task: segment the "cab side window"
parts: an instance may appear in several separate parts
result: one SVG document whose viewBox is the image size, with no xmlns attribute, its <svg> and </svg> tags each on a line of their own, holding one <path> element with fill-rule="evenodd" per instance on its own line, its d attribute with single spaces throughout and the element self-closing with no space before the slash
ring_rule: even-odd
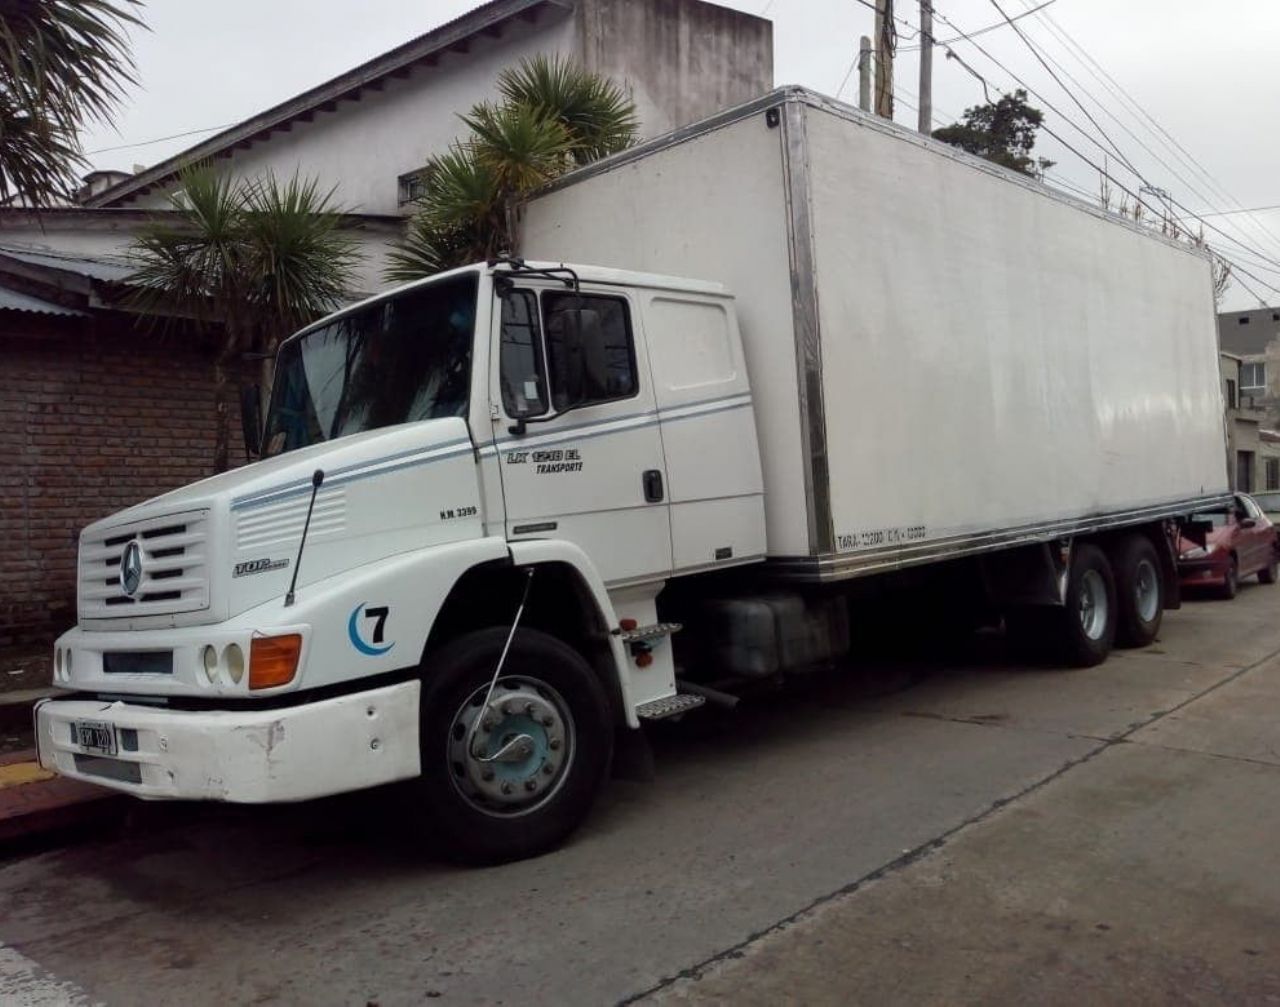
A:
<svg viewBox="0 0 1280 1007">
<path fill-rule="evenodd" d="M 543 312 L 552 403 L 557 411 L 632 397 L 638 392 L 637 371 L 633 336 L 627 300 L 617 297 L 548 292 L 543 294 Z"/>
<path fill-rule="evenodd" d="M 503 293 L 501 315 L 500 380 L 503 403 L 508 415 L 515 417 L 528 417 L 541 415 L 547 411 L 542 342 L 539 325 L 536 295 L 531 290 L 512 289 Z"/>
</svg>

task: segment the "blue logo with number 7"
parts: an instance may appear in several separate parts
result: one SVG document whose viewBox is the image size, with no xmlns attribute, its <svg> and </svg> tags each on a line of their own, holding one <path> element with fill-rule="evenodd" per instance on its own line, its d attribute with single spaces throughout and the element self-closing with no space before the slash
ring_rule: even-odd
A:
<svg viewBox="0 0 1280 1007">
<path fill-rule="evenodd" d="M 367 608 L 363 602 L 353 610 L 348 621 L 348 632 L 351 643 L 356 650 L 368 656 L 380 656 L 390 651 L 394 646 L 394 642 L 381 646 L 384 639 L 384 627 L 390 609 L 386 606 Z M 371 641 L 365 639 L 361 632 L 361 620 L 362 610 L 365 623 L 371 623 Z"/>
</svg>

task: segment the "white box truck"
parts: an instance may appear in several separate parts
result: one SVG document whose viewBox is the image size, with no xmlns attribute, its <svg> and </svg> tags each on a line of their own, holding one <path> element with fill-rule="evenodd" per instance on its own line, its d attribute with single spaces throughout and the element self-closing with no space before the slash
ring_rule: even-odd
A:
<svg viewBox="0 0 1280 1007">
<path fill-rule="evenodd" d="M 1193 511 L 1223 502 L 1227 483 L 1210 266 L 1201 254 L 1019 176 L 800 89 L 784 90 L 571 175 L 523 208 L 521 258 L 475 264 L 390 291 L 315 323 L 281 346 L 265 424 L 245 424 L 260 460 L 103 519 L 81 534 L 77 625 L 55 643 L 55 684 L 69 693 L 36 710 L 40 762 L 53 770 L 145 797 L 285 802 L 400 781 L 407 814 L 458 855 L 491 860 L 527 855 L 559 842 L 585 815 L 620 745 L 647 719 L 678 715 L 742 685 L 840 661 L 859 627 L 860 598 L 901 576 L 955 585 L 957 602 L 979 595 L 1014 628 L 1032 626 L 1066 664 L 1100 662 L 1114 643 L 1146 644 L 1177 597 L 1173 533 Z"/>
</svg>

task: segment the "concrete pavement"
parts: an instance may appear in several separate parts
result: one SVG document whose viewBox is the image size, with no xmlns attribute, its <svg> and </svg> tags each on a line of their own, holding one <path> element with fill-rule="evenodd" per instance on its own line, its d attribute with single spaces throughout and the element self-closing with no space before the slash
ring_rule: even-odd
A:
<svg viewBox="0 0 1280 1007">
<path fill-rule="evenodd" d="M 1018 668 L 982 645 L 961 660 L 914 668 L 928 676 L 911 688 L 875 697 L 857 677 L 824 680 L 726 715 L 709 714 L 658 733 L 655 784 L 614 784 L 584 832 L 557 854 L 503 868 L 463 871 L 426 861 L 403 832 L 397 794 L 363 795 L 293 808 L 243 809 L 138 805 L 132 821 L 114 835 L 0 865 L 0 999 L 17 989 L 72 989 L 106 1002 L 420 1003 L 604 1003 L 633 998 L 762 1002 L 1261 1001 L 1280 994 L 1280 862 L 1273 840 L 1280 822 L 1280 660 L 1280 588 L 1248 587 L 1234 604 L 1202 602 L 1170 615 L 1157 647 L 1118 655 L 1100 668 L 1073 672 Z M 882 670 L 882 684 L 905 680 L 900 668 Z"/>
</svg>

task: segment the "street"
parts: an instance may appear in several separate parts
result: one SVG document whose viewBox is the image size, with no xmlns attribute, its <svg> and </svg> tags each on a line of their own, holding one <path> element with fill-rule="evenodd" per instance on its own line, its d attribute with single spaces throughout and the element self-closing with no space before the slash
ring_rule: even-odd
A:
<svg viewBox="0 0 1280 1007">
<path fill-rule="evenodd" d="M 659 1002 L 868 1003 L 1280 1002 L 1280 657 L 1279 589 L 1250 583 L 1234 603 L 1195 599 L 1166 618 L 1159 642 L 1080 672 L 1016 666 L 995 639 L 980 639 L 952 660 L 876 663 L 874 672 L 819 678 L 728 712 L 708 711 L 653 733 L 658 773 L 652 784 L 614 781 L 584 830 L 556 854 L 500 868 L 468 871 L 431 862 L 411 845 L 388 794 L 360 795 L 297 807 L 138 806 L 109 834 L 0 864 L 0 1002 L 416 1004 L 420 1002 L 604 1004 L 649 997 Z"/>
</svg>

